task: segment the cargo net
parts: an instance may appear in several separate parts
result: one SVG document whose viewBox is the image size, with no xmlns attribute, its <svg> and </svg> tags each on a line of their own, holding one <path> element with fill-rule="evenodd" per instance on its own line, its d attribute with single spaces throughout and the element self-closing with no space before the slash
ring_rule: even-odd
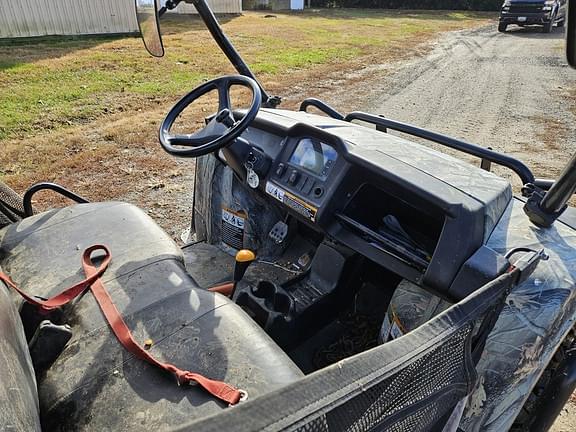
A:
<svg viewBox="0 0 576 432">
<path fill-rule="evenodd" d="M 300 426 L 296 430 L 304 432 L 345 431 L 362 432 L 374 429 L 390 431 L 426 431 L 434 429 L 440 420 L 446 420 L 460 400 L 466 395 L 473 376 L 473 366 L 466 357 L 466 345 L 471 332 L 469 325 L 452 335 L 452 337 L 399 372 L 364 390 L 350 400 L 333 408 L 322 416 Z"/>
<path fill-rule="evenodd" d="M 0 228 L 13 222 L 20 220 L 24 215 L 23 203 L 21 197 L 14 191 L 2 182 L 0 182 Z"/>
</svg>

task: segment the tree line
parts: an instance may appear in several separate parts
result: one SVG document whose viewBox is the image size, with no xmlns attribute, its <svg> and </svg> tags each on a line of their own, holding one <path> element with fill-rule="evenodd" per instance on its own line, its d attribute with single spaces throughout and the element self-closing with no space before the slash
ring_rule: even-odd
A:
<svg viewBox="0 0 576 432">
<path fill-rule="evenodd" d="M 488 11 L 495 11 L 499 10 L 504 0 L 311 0 L 311 7 L 362 8 L 408 9 L 449 10 L 465 10 Z"/>
</svg>

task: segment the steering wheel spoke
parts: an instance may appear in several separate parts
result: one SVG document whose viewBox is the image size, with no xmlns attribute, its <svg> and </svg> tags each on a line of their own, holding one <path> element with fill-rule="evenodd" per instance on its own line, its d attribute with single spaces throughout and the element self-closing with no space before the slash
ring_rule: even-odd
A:
<svg viewBox="0 0 576 432">
<path fill-rule="evenodd" d="M 166 135 L 166 141 L 170 143 L 170 145 L 174 146 L 191 147 L 198 147 L 209 143 L 219 137 L 214 135 L 209 135 L 201 137 L 193 137 L 190 135 Z"/>
<path fill-rule="evenodd" d="M 260 87 L 254 80 L 248 77 L 237 75 L 223 77 L 204 83 L 189 93 L 176 103 L 167 115 L 160 128 L 159 135 L 161 146 L 170 154 L 183 157 L 197 157 L 214 152 L 232 143 L 249 125 L 254 119 L 258 113 L 262 99 Z M 218 112 L 202 130 L 194 134 L 188 135 L 175 135 L 170 132 L 173 125 L 180 114 L 197 99 L 213 90 L 218 90 Z M 230 97 L 230 88 L 234 85 L 250 88 L 252 95 L 252 99 L 250 107 L 245 115 L 240 120 L 236 121 L 232 113 Z"/>
<path fill-rule="evenodd" d="M 218 111 L 221 112 L 226 109 L 231 110 L 230 89 L 230 83 L 222 83 L 224 84 L 217 87 L 219 101 L 218 104 Z"/>
</svg>

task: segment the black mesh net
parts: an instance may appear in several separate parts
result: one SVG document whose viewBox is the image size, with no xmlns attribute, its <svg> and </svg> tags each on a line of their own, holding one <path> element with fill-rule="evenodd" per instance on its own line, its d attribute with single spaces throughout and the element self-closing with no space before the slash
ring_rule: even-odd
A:
<svg viewBox="0 0 576 432">
<path fill-rule="evenodd" d="M 470 373 L 466 366 L 465 347 L 471 328 L 467 326 L 456 333 L 449 339 L 400 371 L 325 414 L 323 423 L 328 425 L 329 430 L 339 430 L 363 432 L 378 427 L 390 431 L 428 430 L 436 424 L 438 420 L 446 414 L 446 408 L 455 406 L 464 395 L 462 391 L 467 389 Z M 312 422 L 298 429 L 307 432 L 325 430 L 322 425 L 320 429 L 317 422 Z M 422 405 L 419 409 L 413 410 L 414 405 Z"/>
</svg>

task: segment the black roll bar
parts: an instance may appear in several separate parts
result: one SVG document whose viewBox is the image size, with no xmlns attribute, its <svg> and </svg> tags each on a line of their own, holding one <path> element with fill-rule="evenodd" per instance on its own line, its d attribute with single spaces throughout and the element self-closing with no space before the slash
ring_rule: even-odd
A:
<svg viewBox="0 0 576 432">
<path fill-rule="evenodd" d="M 237 71 L 240 74 L 251 78 L 257 82 L 262 94 L 262 103 L 264 107 L 274 108 L 280 104 L 281 100 L 279 97 L 270 97 L 263 88 L 254 74 L 228 38 L 224 33 L 212 11 L 205 0 L 191 0 L 192 3 L 211 34 L 213 38 Z"/>
<path fill-rule="evenodd" d="M 540 205 L 543 211 L 550 213 L 556 213 L 563 210 L 569 200 L 576 191 L 576 153 L 567 165 L 558 179 L 550 188 L 542 200 Z"/>
<path fill-rule="evenodd" d="M 69 199 L 78 203 L 89 203 L 89 201 L 81 196 L 57 184 L 53 183 L 45 182 L 41 182 L 33 185 L 27 189 L 23 196 L 23 205 L 26 218 L 27 217 L 32 216 L 34 212 L 32 204 L 32 199 L 35 194 L 40 191 L 45 190 L 50 190 L 64 196 Z"/>
<path fill-rule="evenodd" d="M 306 112 L 308 107 L 312 106 L 318 109 L 333 118 L 339 120 L 344 120 L 344 115 L 340 113 L 335 109 L 331 106 L 320 100 L 316 98 L 306 98 L 301 104 L 299 110 L 305 112 Z"/>
<path fill-rule="evenodd" d="M 431 141 L 466 153 L 508 168 L 515 172 L 520 178 L 524 184 L 534 184 L 535 180 L 534 176 L 530 169 L 522 162 L 512 157 L 469 143 L 411 125 L 362 112 L 352 112 L 345 116 L 344 120 L 350 122 L 354 120 L 358 120 L 373 124 L 380 127 L 394 130 Z"/>
</svg>

